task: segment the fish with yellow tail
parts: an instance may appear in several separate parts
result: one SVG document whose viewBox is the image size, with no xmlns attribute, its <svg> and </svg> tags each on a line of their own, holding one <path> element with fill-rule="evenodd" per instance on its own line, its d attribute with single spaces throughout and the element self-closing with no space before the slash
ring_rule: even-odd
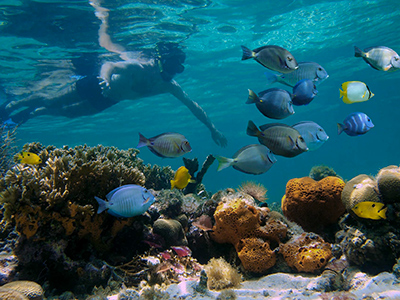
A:
<svg viewBox="0 0 400 300">
<path fill-rule="evenodd" d="M 175 172 L 175 174 L 174 179 L 170 180 L 171 184 L 171 189 L 175 188 L 180 189 L 184 189 L 189 183 L 190 182 L 195 182 L 195 180 L 191 180 L 191 174 L 190 176 L 189 171 L 186 167 L 182 166 Z"/>
<path fill-rule="evenodd" d="M 36 154 L 31 152 L 21 152 L 17 154 L 16 159 L 17 160 L 21 163 L 35 165 L 42 163 L 42 161 L 40 157 Z"/>
<path fill-rule="evenodd" d="M 386 215 L 387 207 L 384 208 L 385 204 L 378 202 L 366 201 L 356 204 L 352 209 L 352 210 L 358 217 L 363 218 L 375 220 L 386 219 Z"/>
<path fill-rule="evenodd" d="M 342 99 L 344 103 L 349 104 L 367 101 L 367 100 L 371 99 L 374 95 L 370 90 L 368 86 L 364 83 L 359 81 L 350 81 L 346 82 L 341 85 L 342 89 L 343 90 L 339 89 L 340 93 L 340 98 L 344 97 Z"/>
</svg>

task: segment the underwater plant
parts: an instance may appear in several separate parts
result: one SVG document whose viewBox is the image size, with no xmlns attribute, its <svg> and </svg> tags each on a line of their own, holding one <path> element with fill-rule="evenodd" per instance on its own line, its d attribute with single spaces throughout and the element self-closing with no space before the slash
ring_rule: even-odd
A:
<svg viewBox="0 0 400 300">
<path fill-rule="evenodd" d="M 318 181 L 324 178 L 329 176 L 333 176 L 341 178 L 333 169 L 325 165 L 319 165 L 317 166 L 313 166 L 310 171 L 309 176 L 310 177 L 316 181 Z"/>
<path fill-rule="evenodd" d="M 230 288 L 238 287 L 242 279 L 237 269 L 232 266 L 226 261 L 222 258 L 212 258 L 204 268 L 206 272 L 208 280 L 207 281 L 207 285 L 208 289 L 213 290 L 220 290 Z"/>
<path fill-rule="evenodd" d="M 261 202 L 264 203 L 266 202 L 268 198 L 266 196 L 267 190 L 263 184 L 257 183 L 253 181 L 246 181 L 241 184 L 237 190 L 238 192 L 245 193 L 253 197 L 257 202 Z"/>
</svg>

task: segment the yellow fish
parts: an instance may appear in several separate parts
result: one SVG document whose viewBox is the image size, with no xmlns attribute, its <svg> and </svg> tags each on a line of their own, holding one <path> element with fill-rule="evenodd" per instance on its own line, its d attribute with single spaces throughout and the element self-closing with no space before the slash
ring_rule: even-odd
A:
<svg viewBox="0 0 400 300">
<path fill-rule="evenodd" d="M 30 164 L 34 165 L 42 163 L 42 161 L 38 155 L 34 153 L 30 152 L 22 152 L 17 154 L 17 161 L 18 159 L 20 163 Z"/>
<path fill-rule="evenodd" d="M 349 104 L 366 101 L 372 98 L 374 95 L 370 90 L 368 86 L 364 83 L 359 81 L 350 81 L 343 83 L 342 86 L 341 86 L 343 90 L 339 89 L 340 93 L 340 97 L 343 97 L 343 102 L 347 104 Z"/>
<path fill-rule="evenodd" d="M 373 219 L 373 220 L 386 219 L 386 214 L 387 208 L 382 208 L 386 205 L 384 204 L 379 202 L 365 201 L 366 202 L 361 202 L 356 205 L 352 208 L 352 211 L 358 216 L 362 218 Z"/>
<path fill-rule="evenodd" d="M 175 173 L 174 179 L 170 181 L 171 183 L 171 189 L 175 188 L 174 187 L 178 189 L 183 189 L 187 186 L 189 182 L 194 182 L 194 180 L 191 180 L 191 176 L 187 168 L 183 166 L 181 166 Z"/>
</svg>

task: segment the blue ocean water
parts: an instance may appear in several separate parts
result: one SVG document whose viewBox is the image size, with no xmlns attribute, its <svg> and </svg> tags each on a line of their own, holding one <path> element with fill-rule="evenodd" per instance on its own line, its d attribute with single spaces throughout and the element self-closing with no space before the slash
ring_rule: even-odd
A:
<svg viewBox="0 0 400 300">
<path fill-rule="evenodd" d="M 346 180 L 362 173 L 375 175 L 380 168 L 393 164 L 399 164 L 398 151 L 400 144 L 398 125 L 400 109 L 398 103 L 400 72 L 387 73 L 374 70 L 361 59 L 354 57 L 354 45 L 363 48 L 383 45 L 400 52 L 398 0 L 345 1 L 280 0 L 278 5 L 272 1 L 258 1 L 250 3 L 242 0 L 145 0 L 139 1 L 103 0 L 101 5 L 109 10 L 109 33 L 113 41 L 131 50 L 151 48 L 160 40 L 179 42 L 186 53 L 185 71 L 174 78 L 192 98 L 201 105 L 216 126 L 228 138 L 228 146 L 223 149 L 214 143 L 207 128 L 194 117 L 189 110 L 171 95 L 161 95 L 134 101 L 124 101 L 94 116 L 69 119 L 63 117 L 45 116 L 33 119 L 19 127 L 17 137 L 19 146 L 29 142 L 39 142 L 44 145 L 73 146 L 82 144 L 115 146 L 122 149 L 133 148 L 138 144 L 138 131 L 149 137 L 168 131 L 183 133 L 191 143 L 193 151 L 184 157 L 197 158 L 201 164 L 208 154 L 230 157 L 243 146 L 258 142 L 255 138 L 246 135 L 247 122 L 252 119 L 257 125 L 274 122 L 259 113 L 255 106 L 245 104 L 249 89 L 259 92 L 270 87 L 291 88 L 278 84 L 266 87 L 265 68 L 253 60 L 241 61 L 241 44 L 253 49 L 265 45 L 279 45 L 289 50 L 298 61 L 314 61 L 320 63 L 331 76 L 318 87 L 318 96 L 309 105 L 295 108 L 296 113 L 280 122 L 290 125 L 306 120 L 317 122 L 326 130 L 330 138 L 320 149 L 291 158 L 277 157 L 278 161 L 267 173 L 260 175 L 248 175 L 231 168 L 217 172 L 217 162 L 211 167 L 202 181 L 213 192 L 228 187 L 236 188 L 244 181 L 252 180 L 267 186 L 269 202 L 280 201 L 290 178 L 307 176 L 313 166 L 323 164 L 331 167 Z M 19 99 L 22 92 L 40 92 L 40 87 L 30 83 L 47 77 L 50 71 L 62 68 L 64 62 L 83 53 L 107 53 L 98 44 L 98 31 L 100 23 L 89 1 L 67 0 L 0 0 L 0 67 L 1 103 L 12 97 Z M 337 122 L 342 122 L 348 114 L 359 110 L 372 118 L 375 127 L 363 136 L 352 137 L 337 133 Z M 348 105 L 339 100 L 339 88 L 342 83 L 351 80 L 364 81 L 376 96 L 367 102 Z M 139 156 L 147 163 L 177 168 L 183 164 L 182 159 L 161 159 L 143 147 Z M 57 82 L 49 82 L 57 89 Z"/>
</svg>

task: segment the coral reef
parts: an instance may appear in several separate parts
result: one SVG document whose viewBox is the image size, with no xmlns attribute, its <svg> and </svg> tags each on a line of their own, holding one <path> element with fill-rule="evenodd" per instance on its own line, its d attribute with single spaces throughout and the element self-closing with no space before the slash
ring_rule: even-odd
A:
<svg viewBox="0 0 400 300">
<path fill-rule="evenodd" d="M 213 290 L 220 290 L 229 288 L 238 287 L 242 279 L 236 268 L 233 267 L 227 262 L 222 258 L 212 258 L 204 268 L 206 272 L 207 276 L 207 285 L 208 289 Z"/>
<path fill-rule="evenodd" d="M 211 238 L 218 243 L 229 243 L 234 246 L 245 269 L 255 273 L 264 273 L 275 264 L 275 251 L 273 251 L 286 236 L 287 230 L 287 225 L 278 220 L 270 219 L 264 215 L 263 219 L 259 216 L 266 214 L 264 210 L 258 209 L 249 203 L 244 199 L 238 197 L 238 194 L 234 194 L 224 200 L 219 204 L 214 214 L 215 222 L 213 230 L 210 234 Z M 255 263 L 261 261 L 265 262 L 263 264 Z"/>
<path fill-rule="evenodd" d="M 317 233 L 321 233 L 327 225 L 335 224 L 341 215 L 346 211 L 341 199 L 341 194 L 345 184 L 343 180 L 337 177 L 328 176 L 318 182 L 308 177 L 290 179 L 286 186 L 286 193 L 282 200 L 282 209 L 283 213 L 288 219 L 297 223 L 303 227 L 307 231 L 312 231 Z"/>
<path fill-rule="evenodd" d="M 120 220 L 107 214 L 94 214 L 97 204 L 93 196 L 104 197 L 107 193 L 122 184 L 132 184 L 146 185 L 144 173 L 148 172 L 153 179 L 152 185 L 158 186 L 158 180 L 164 181 L 164 170 L 157 175 L 154 167 L 144 166 L 141 160 L 137 157 L 138 151 L 134 149 L 124 150 L 102 146 L 92 147 L 84 146 L 56 148 L 52 146 L 45 147 L 37 143 L 24 145 L 23 150 L 37 153 L 44 163 L 40 165 L 17 165 L 10 170 L 0 180 L 0 201 L 2 205 L 2 219 L 1 223 L 3 227 L 15 227 L 20 236 L 14 252 L 18 258 L 19 276 L 24 279 L 37 279 L 40 273 L 41 282 L 48 280 L 52 287 L 58 289 L 68 289 L 82 294 L 90 290 L 95 285 L 105 285 L 112 270 L 107 264 L 98 262 L 94 263 L 88 258 L 95 257 L 105 259 L 112 264 L 129 259 L 136 252 L 144 252 L 149 246 L 141 242 L 150 229 L 146 226 L 152 220 L 146 215 Z"/>
<path fill-rule="evenodd" d="M 22 281 L 14 281 L 6 284 L 1 287 L 1 288 L 5 288 L 10 289 L 16 291 L 20 293 L 26 297 L 31 300 L 42 300 L 44 295 L 44 292 L 41 286 L 35 282 L 31 281 L 26 281 L 20 280 Z"/>
<path fill-rule="evenodd" d="M 242 183 L 237 190 L 238 192 L 245 193 L 251 196 L 259 203 L 265 203 L 268 199 L 266 196 L 267 190 L 264 185 L 251 181 L 247 181 L 243 183 Z"/>
<path fill-rule="evenodd" d="M 336 233 L 336 243 L 352 266 L 357 266 L 362 270 L 374 274 L 384 271 L 389 271 L 393 269 L 397 261 L 400 257 L 400 222 L 399 218 L 400 214 L 400 197 L 398 193 L 399 189 L 400 176 L 399 167 L 395 166 L 389 166 L 380 170 L 375 178 L 372 176 L 362 174 L 355 177 L 346 183 L 342 193 L 342 200 L 349 214 L 345 215 L 339 223 L 341 230 Z M 352 210 L 355 205 L 366 201 L 384 203 L 387 209 L 386 218 L 377 220 L 368 218 L 363 218 L 356 215 Z"/>
<path fill-rule="evenodd" d="M 28 300 L 30 299 L 17 291 L 11 289 L 0 287 L 0 299 L 5 300 Z"/>
<path fill-rule="evenodd" d="M 311 168 L 309 175 L 309 177 L 315 180 L 316 181 L 318 181 L 326 177 L 331 176 L 337 177 L 341 178 L 333 169 L 327 166 L 323 165 L 319 165 Z"/>
<path fill-rule="evenodd" d="M 299 236 L 294 237 L 286 243 L 281 245 L 279 249 L 279 253 L 282 254 L 285 260 L 290 267 L 295 268 L 299 272 L 315 272 L 321 270 L 328 262 L 332 256 L 331 245 L 327 243 L 319 236 L 313 233 L 304 233 Z"/>
<path fill-rule="evenodd" d="M 0 176 L 3 176 L 6 172 L 6 171 L 10 169 L 14 163 L 13 158 L 16 152 L 15 140 L 17 127 L 10 129 L 2 122 L 0 125 Z"/>
</svg>

